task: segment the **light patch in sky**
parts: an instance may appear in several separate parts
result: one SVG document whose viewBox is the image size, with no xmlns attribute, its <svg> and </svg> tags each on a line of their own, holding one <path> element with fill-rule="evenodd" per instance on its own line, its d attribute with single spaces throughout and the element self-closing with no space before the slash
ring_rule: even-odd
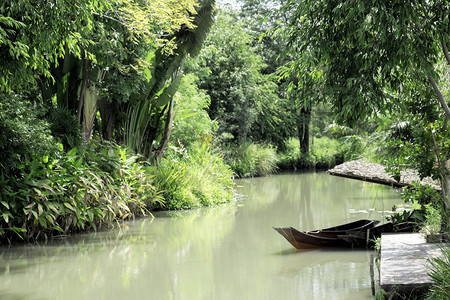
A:
<svg viewBox="0 0 450 300">
<path fill-rule="evenodd" d="M 220 8 L 227 4 L 229 4 L 235 9 L 239 9 L 241 5 L 242 4 L 237 3 L 237 1 L 235 0 L 217 0 L 217 2 L 216 2 L 218 7 Z"/>
</svg>

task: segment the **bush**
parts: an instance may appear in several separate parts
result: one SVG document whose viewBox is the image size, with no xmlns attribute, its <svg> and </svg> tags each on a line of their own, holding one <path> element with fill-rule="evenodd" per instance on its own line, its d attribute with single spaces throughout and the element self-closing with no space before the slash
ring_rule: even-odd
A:
<svg viewBox="0 0 450 300">
<path fill-rule="evenodd" d="M 68 234 L 81 230 L 96 229 L 103 225 L 109 226 L 118 220 L 123 220 L 147 212 L 147 208 L 162 200 L 160 193 L 155 187 L 154 182 L 155 169 L 139 161 L 138 157 L 129 155 L 127 151 L 116 145 L 91 141 L 85 150 L 74 148 L 67 153 L 59 157 L 36 157 L 20 166 L 20 177 L 4 175 L 0 178 L 0 237 L 4 240 L 12 240 L 19 237 L 28 240 L 38 239 L 43 237 L 47 238 L 59 234 Z"/>
<path fill-rule="evenodd" d="M 426 299 L 429 300 L 450 299 L 450 248 L 444 246 L 441 250 L 443 256 L 431 259 L 430 258 L 431 270 L 429 274 L 432 279 L 433 283 L 427 295 Z"/>
<path fill-rule="evenodd" d="M 225 148 L 226 155 L 225 156 L 225 161 L 231 168 L 235 172 L 238 177 L 243 177 L 266 176 L 274 173 L 277 169 L 278 157 L 275 149 L 271 146 L 267 146 L 251 143 L 247 143 L 239 146 L 229 146 Z"/>
<path fill-rule="evenodd" d="M 347 137 L 339 139 L 331 139 L 325 136 L 319 138 L 315 138 L 313 144 L 312 144 L 308 153 L 300 153 L 300 147 L 298 139 L 292 138 L 287 142 L 286 151 L 280 155 L 280 163 L 279 165 L 281 169 L 288 169 L 329 168 L 335 165 L 343 162 L 347 159 L 354 159 L 358 154 L 357 139 L 351 139 Z"/>
<path fill-rule="evenodd" d="M 13 174 L 17 172 L 19 167 L 34 157 L 48 155 L 57 152 L 58 150 L 56 141 L 51 134 L 50 128 L 50 124 L 43 119 L 45 112 L 40 106 L 31 104 L 15 95 L 7 95 L 0 99 L 0 173 Z"/>
<path fill-rule="evenodd" d="M 232 176 L 233 174 L 229 167 L 224 163 L 222 157 L 213 151 L 210 144 L 210 140 L 203 140 L 192 144 L 189 150 L 172 146 L 168 150 L 158 166 L 157 177 L 157 185 L 159 189 L 164 191 L 165 203 L 158 207 L 171 210 L 184 209 L 210 205 L 214 203 L 221 203 L 231 201 L 234 195 Z"/>
<path fill-rule="evenodd" d="M 205 110 L 210 104 L 210 98 L 203 91 L 199 90 L 195 82 L 198 79 L 192 74 L 186 74 L 182 79 L 176 95 L 176 102 L 175 113 L 171 138 L 172 144 L 180 144 L 187 148 L 189 148 L 191 144 L 197 142 L 200 138 L 211 136 L 217 127 L 217 123 L 211 120 L 208 114 Z"/>
</svg>

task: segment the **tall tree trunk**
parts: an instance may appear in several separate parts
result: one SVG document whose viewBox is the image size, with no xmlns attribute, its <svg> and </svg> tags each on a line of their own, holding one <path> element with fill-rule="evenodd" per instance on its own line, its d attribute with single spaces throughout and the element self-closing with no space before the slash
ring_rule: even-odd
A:
<svg viewBox="0 0 450 300">
<path fill-rule="evenodd" d="M 446 160 L 444 164 L 445 164 L 445 168 L 446 174 L 444 174 L 444 181 L 442 185 L 444 185 L 442 187 L 444 191 L 444 207 L 446 215 L 447 218 L 446 223 L 447 228 L 443 228 L 441 229 L 446 230 L 450 229 L 450 217 L 449 206 L 450 184 L 450 174 L 448 174 L 450 169 L 450 160 Z M 444 216 L 441 217 L 445 217 L 445 214 Z"/>
<path fill-rule="evenodd" d="M 160 143 L 159 147 L 156 151 L 156 155 L 155 156 L 158 163 L 162 158 L 166 150 L 167 150 L 171 134 L 172 129 L 172 125 L 174 117 L 174 101 L 173 97 L 169 104 L 168 103 L 169 107 L 166 117 L 166 121 L 164 130 Z"/>
<path fill-rule="evenodd" d="M 116 111 L 114 103 L 112 103 L 108 101 L 103 97 L 98 100 L 98 106 L 102 123 L 101 129 L 102 131 L 102 137 L 107 140 L 112 140 L 113 136 L 114 129 L 115 123 Z"/>
<path fill-rule="evenodd" d="M 310 144 L 309 143 L 310 133 L 309 126 L 310 128 L 311 116 L 311 104 L 307 104 L 302 107 L 299 112 L 297 119 L 297 127 L 301 153 L 308 153 Z"/>
<path fill-rule="evenodd" d="M 84 101 L 83 108 L 83 123 L 82 121 L 84 139 L 87 141 L 91 138 L 93 130 L 94 124 L 95 119 L 97 111 L 97 104 L 98 90 L 94 83 L 88 82 L 89 86 L 85 89 L 85 93 L 83 97 Z"/>
</svg>

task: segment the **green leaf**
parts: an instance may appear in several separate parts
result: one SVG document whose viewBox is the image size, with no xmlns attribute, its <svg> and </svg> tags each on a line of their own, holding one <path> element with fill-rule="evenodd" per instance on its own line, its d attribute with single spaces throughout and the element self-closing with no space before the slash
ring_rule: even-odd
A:
<svg viewBox="0 0 450 300">
<path fill-rule="evenodd" d="M 0 201 L 8 210 L 10 208 L 8 203 L 4 201 Z"/>
<path fill-rule="evenodd" d="M 10 222 L 9 221 L 9 217 L 12 217 L 12 215 L 8 212 L 4 213 L 3 212 L 2 216 L 6 223 Z"/>
<path fill-rule="evenodd" d="M 47 207 L 51 210 L 57 214 L 59 214 L 58 208 L 54 205 L 49 203 L 47 203 Z"/>
<path fill-rule="evenodd" d="M 78 154 L 78 150 L 77 148 L 73 148 L 68 152 L 67 152 L 66 156 L 69 157 L 73 157 L 77 155 Z"/>
<path fill-rule="evenodd" d="M 41 216 L 43 212 L 43 208 L 41 204 L 38 204 L 38 215 Z"/>
<path fill-rule="evenodd" d="M 47 222 L 45 218 L 40 218 L 38 219 L 40 224 L 40 225 L 44 227 L 45 228 L 47 228 Z"/>
<path fill-rule="evenodd" d="M 76 212 L 76 209 L 69 203 L 65 202 L 64 205 L 65 206 L 69 209 L 75 212 Z"/>
<path fill-rule="evenodd" d="M 53 225 L 55 225 L 54 221 L 52 217 L 52 216 L 47 214 L 46 216 L 45 216 L 48 221 Z"/>
</svg>

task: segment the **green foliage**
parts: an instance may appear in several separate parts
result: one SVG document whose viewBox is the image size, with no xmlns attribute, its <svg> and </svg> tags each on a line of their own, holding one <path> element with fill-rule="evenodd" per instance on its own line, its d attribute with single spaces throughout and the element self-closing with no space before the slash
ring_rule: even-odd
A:
<svg viewBox="0 0 450 300">
<path fill-rule="evenodd" d="M 392 214 L 386 216 L 386 220 L 393 223 L 393 224 L 397 224 L 402 223 L 408 221 L 408 220 L 411 215 L 411 211 L 407 210 L 403 210 L 397 211 L 397 207 L 393 205 L 392 210 Z M 419 214 L 414 214 L 417 215 Z"/>
<path fill-rule="evenodd" d="M 255 38 L 238 17 L 234 11 L 227 11 L 223 10 L 219 15 L 216 23 L 206 41 L 205 46 L 196 60 L 188 63 L 185 71 L 193 73 L 199 78 L 198 86 L 210 96 L 210 105 L 207 110 L 210 118 L 218 122 L 217 139 L 224 143 L 242 143 L 248 141 L 264 142 L 282 144 L 282 140 L 292 129 L 289 124 L 285 124 L 285 116 L 282 111 L 289 105 L 277 96 L 277 86 L 273 79 L 261 72 L 265 65 L 262 58 L 257 52 L 257 48 L 251 46 Z"/>
<path fill-rule="evenodd" d="M 405 189 L 402 195 L 403 202 L 411 203 L 416 207 L 415 216 L 420 226 L 424 227 L 424 229 L 434 233 L 439 232 L 442 225 L 446 225 L 446 217 L 448 212 L 446 210 L 442 192 L 428 185 L 423 185 L 418 182 L 413 182 L 413 188 L 409 188 Z"/>
<path fill-rule="evenodd" d="M 381 290 L 377 292 L 375 296 L 375 299 L 378 300 L 384 300 L 388 294 L 387 293 L 385 290 Z"/>
<path fill-rule="evenodd" d="M 165 156 L 158 166 L 157 177 L 157 188 L 164 191 L 165 203 L 157 207 L 171 210 L 186 209 L 231 201 L 234 195 L 233 191 L 232 172 L 229 167 L 224 164 L 222 157 L 214 152 L 208 139 L 191 144 L 190 149 L 170 147 Z"/>
<path fill-rule="evenodd" d="M 51 155 L 58 150 L 56 141 L 51 134 L 50 128 L 50 124 L 43 119 L 45 112 L 40 106 L 31 104 L 17 95 L 4 95 L 0 100 L 0 174 L 5 173 L 16 173 L 20 166 L 35 157 L 40 156 Z"/>
<path fill-rule="evenodd" d="M 318 138 L 314 138 L 310 152 L 301 154 L 298 139 L 292 138 L 287 142 L 285 151 L 280 156 L 280 161 L 279 165 L 281 169 L 297 169 L 312 168 L 327 169 L 335 165 L 345 161 L 359 158 L 362 155 L 364 142 L 362 138 L 357 136 L 348 136 L 337 139 L 332 139 L 325 136 Z"/>
<path fill-rule="evenodd" d="M 59 139 L 63 143 L 64 149 L 68 150 L 72 148 L 75 148 L 80 146 L 82 142 L 81 127 L 78 121 L 74 115 L 70 111 L 66 109 L 57 108 L 52 110 L 48 115 L 47 119 L 50 124 L 52 135 Z"/>
<path fill-rule="evenodd" d="M 402 195 L 402 199 L 406 202 L 412 202 L 410 203 L 416 202 L 423 206 L 427 205 L 431 203 L 439 203 L 442 199 L 442 194 L 434 188 L 429 185 L 422 185 L 418 182 L 413 182 L 413 188 L 405 189 Z"/>
<path fill-rule="evenodd" d="M 431 270 L 429 274 L 433 281 L 433 283 L 425 299 L 430 300 L 442 300 L 450 298 L 450 249 L 447 244 L 441 248 L 442 256 L 431 259 L 430 258 Z"/>
<path fill-rule="evenodd" d="M 190 0 L 153 0 L 151 5 L 145 2 L 132 0 L 86 0 L 78 1 L 76 5 L 67 1 L 50 2 L 33 0 L 19 0 L 12 3 L 6 2 L 0 5 L 0 44 L 1 48 L 0 53 L 0 91 L 8 91 L 23 86 L 29 86 L 35 84 L 36 74 L 54 78 L 56 74 L 50 68 L 59 66 L 60 60 L 70 54 L 78 58 L 87 58 L 91 61 L 104 67 L 111 67 L 118 64 L 124 69 L 131 67 L 121 63 L 127 55 L 136 56 L 135 52 L 129 51 L 128 45 L 139 44 L 143 47 L 163 47 L 165 51 L 170 52 L 177 46 L 172 36 L 183 27 L 193 29 L 192 16 L 195 12 L 196 1 Z M 144 59 L 138 55 L 137 62 L 133 62 L 134 67 L 138 67 Z"/>
<path fill-rule="evenodd" d="M 426 220 L 425 223 L 425 227 L 426 231 L 432 235 L 434 235 L 440 232 L 441 230 L 442 219 L 441 215 L 441 211 L 438 206 L 438 208 L 436 208 L 436 203 L 430 203 L 426 205 L 425 206 L 425 212 L 426 212 L 425 216 Z"/>
<path fill-rule="evenodd" d="M 381 237 L 377 238 L 376 237 L 375 242 L 374 248 L 376 251 L 380 251 L 381 249 Z"/>
<path fill-rule="evenodd" d="M 307 55 L 313 58 L 309 61 L 324 71 L 324 92 L 332 99 L 334 108 L 340 120 L 354 124 L 358 120 L 375 112 L 379 112 L 392 107 L 393 99 L 402 100 L 410 90 L 418 92 L 429 101 L 430 92 L 428 79 L 429 71 L 434 69 L 433 65 L 437 63 L 442 52 L 441 41 L 448 41 L 449 18 L 445 11 L 449 10 L 449 2 L 431 1 L 426 3 L 419 1 L 405 3 L 400 1 L 387 2 L 357 1 L 350 0 L 341 2 L 315 1 L 289 1 L 283 8 L 290 20 L 285 24 L 281 24 L 279 30 L 288 41 L 289 47 L 286 52 L 297 56 L 298 64 L 303 65 L 302 58 Z M 391 92 L 401 91 L 403 96 L 399 97 Z M 421 24 L 420 28 L 415 25 Z"/>
<path fill-rule="evenodd" d="M 55 235 L 68 234 L 81 230 L 96 229 L 103 225 L 110 226 L 117 220 L 122 220 L 146 213 L 155 203 L 163 201 L 159 192 L 154 186 L 154 169 L 138 161 L 138 157 L 129 155 L 127 151 L 118 146 L 111 144 L 103 144 L 93 141 L 84 149 L 74 148 L 60 157 L 35 157 L 21 166 L 21 176 L 16 177 L 4 175 L 0 178 L 0 235 L 2 239 L 14 240 L 18 237 L 28 240 L 32 240 Z"/>
<path fill-rule="evenodd" d="M 127 146 L 134 151 L 150 158 L 153 152 L 153 148 L 159 143 L 158 153 L 163 152 L 167 143 L 173 119 L 173 103 L 175 94 L 180 84 L 182 76 L 181 70 L 187 57 L 198 53 L 214 21 L 215 11 L 215 1 L 207 0 L 200 2 L 194 12 L 190 12 L 193 28 L 189 26 L 182 26 L 170 36 L 174 41 L 175 48 L 171 51 L 167 52 L 163 46 L 147 53 L 147 66 L 144 70 L 144 74 L 148 81 L 142 91 L 136 91 L 133 95 L 127 109 L 128 119 L 125 123 L 125 139 Z"/>
<path fill-rule="evenodd" d="M 237 176 L 242 178 L 245 177 L 266 176 L 274 173 L 277 169 L 278 157 L 275 149 L 271 146 L 267 146 L 251 143 L 246 143 L 238 146 L 230 145 L 225 148 L 225 161 L 231 168 L 235 172 Z"/>
<path fill-rule="evenodd" d="M 197 79 L 194 74 L 187 74 L 182 79 L 176 97 L 175 114 L 171 138 L 174 144 L 180 144 L 187 148 L 189 148 L 191 144 L 201 139 L 212 135 L 216 128 L 216 122 L 212 121 L 205 110 L 209 107 L 210 99 L 203 91 L 199 90 L 195 82 Z"/>
</svg>

